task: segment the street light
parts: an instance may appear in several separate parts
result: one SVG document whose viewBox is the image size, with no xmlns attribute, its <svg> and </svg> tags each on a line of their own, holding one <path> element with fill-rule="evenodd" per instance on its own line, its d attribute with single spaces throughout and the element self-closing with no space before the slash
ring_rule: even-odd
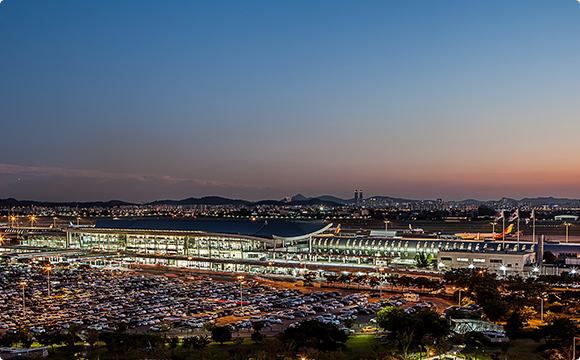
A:
<svg viewBox="0 0 580 360">
<path fill-rule="evenodd" d="M 385 269 L 382 267 L 380 267 L 379 270 L 379 283 L 380 295 L 380 299 L 382 299 L 382 274 Z"/>
<path fill-rule="evenodd" d="M 492 222 L 490 223 L 492 226 L 492 234 L 495 234 L 495 226 L 499 224 L 496 222 Z"/>
<path fill-rule="evenodd" d="M 50 299 L 50 273 L 53 269 L 51 265 L 49 265 L 45 268 L 45 272 L 47 273 L 47 280 L 48 296 Z"/>
<path fill-rule="evenodd" d="M 34 222 L 36 221 L 36 217 L 33 215 L 30 216 L 31 227 L 33 228 L 34 226 Z"/>
<path fill-rule="evenodd" d="M 568 236 L 569 226 L 572 225 L 572 224 L 568 222 L 564 222 L 564 224 L 566 227 L 566 243 L 568 243 Z"/>
<path fill-rule="evenodd" d="M 57 217 L 53 217 L 53 228 L 56 228 L 56 223 Z"/>
<path fill-rule="evenodd" d="M 462 290 L 466 291 L 469 289 L 465 288 L 457 288 L 458 292 L 458 305 L 461 306 L 461 292 Z M 456 287 L 453 287 L 453 290 L 456 290 Z"/>
<path fill-rule="evenodd" d="M 544 298 L 545 300 L 544 296 L 539 296 L 541 297 L 537 297 L 541 300 L 541 321 L 543 324 L 544 320 Z"/>
<path fill-rule="evenodd" d="M 503 271 L 503 275 L 505 278 L 507 268 L 506 267 L 506 266 L 502 264 L 499 269 Z"/>
<path fill-rule="evenodd" d="M 79 222 L 81 218 L 79 217 L 76 218 L 77 222 L 77 228 L 79 226 Z"/>
<path fill-rule="evenodd" d="M 242 289 L 243 279 L 246 277 L 242 275 L 238 275 L 237 278 L 240 282 L 240 310 L 243 306 L 243 296 Z"/>
<path fill-rule="evenodd" d="M 23 317 L 25 317 L 25 286 L 28 284 L 24 281 L 22 281 L 19 283 L 22 287 L 23 291 L 22 293 L 23 297 L 22 309 Z"/>
<path fill-rule="evenodd" d="M 575 348 L 576 342 L 579 338 L 580 340 L 580 337 L 574 337 L 573 340 L 573 348 L 571 356 L 571 360 L 575 360 L 576 358 L 575 359 L 576 350 Z"/>
</svg>

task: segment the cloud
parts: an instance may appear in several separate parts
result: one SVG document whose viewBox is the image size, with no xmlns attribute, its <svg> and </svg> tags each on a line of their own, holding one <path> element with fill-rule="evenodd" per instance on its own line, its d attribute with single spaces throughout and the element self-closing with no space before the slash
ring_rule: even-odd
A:
<svg viewBox="0 0 580 360">
<path fill-rule="evenodd" d="M 149 182 L 164 185 L 174 185 L 182 183 L 194 184 L 205 187 L 229 188 L 258 189 L 262 187 L 252 184 L 236 183 L 184 177 L 175 177 L 170 175 L 148 174 L 122 173 L 106 172 L 98 170 L 86 169 L 71 169 L 59 167 L 43 167 L 25 166 L 9 164 L 0 164 L 0 175 L 11 175 L 19 177 L 50 178 L 60 178 L 79 179 L 101 181 L 137 181 L 143 183 Z"/>
</svg>

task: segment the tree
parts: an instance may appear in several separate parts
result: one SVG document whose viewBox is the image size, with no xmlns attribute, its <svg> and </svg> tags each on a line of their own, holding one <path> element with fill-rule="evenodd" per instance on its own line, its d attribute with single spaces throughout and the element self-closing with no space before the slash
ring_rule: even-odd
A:
<svg viewBox="0 0 580 360">
<path fill-rule="evenodd" d="M 437 312 L 425 309 L 412 313 L 407 313 L 395 306 L 391 306 L 385 308 L 377 313 L 377 324 L 381 327 L 391 332 L 394 338 L 398 339 L 401 349 L 405 352 L 411 342 L 420 342 L 423 338 L 427 337 L 435 339 L 443 339 L 449 334 L 450 330 L 448 322 L 440 316 Z M 411 333 L 411 339 L 407 338 Z"/>
<path fill-rule="evenodd" d="M 533 307 L 529 306 L 524 306 L 518 310 L 522 319 L 524 326 L 527 325 L 529 321 L 537 315 L 537 312 Z"/>
<path fill-rule="evenodd" d="M 482 307 L 488 319 L 492 321 L 497 321 L 503 317 L 507 313 L 508 307 L 504 300 L 502 300 L 500 290 L 499 292 L 497 281 L 488 275 L 484 275 L 479 283 L 474 285 L 474 291 L 476 299 L 476 303 Z"/>
<path fill-rule="evenodd" d="M 255 332 L 259 332 L 263 329 L 264 325 L 264 323 L 260 321 L 256 321 L 258 322 L 253 322 L 251 326 Z"/>
<path fill-rule="evenodd" d="M 256 331 L 254 331 L 251 335 L 251 340 L 257 343 L 261 343 L 263 341 L 264 337 L 260 332 Z"/>
<path fill-rule="evenodd" d="M 327 273 L 325 274 L 326 282 L 327 282 L 331 284 L 337 282 L 339 276 L 333 273 Z"/>
<path fill-rule="evenodd" d="M 222 345 L 223 343 L 231 340 L 232 336 L 230 329 L 224 326 L 220 326 L 222 327 L 215 327 L 212 331 L 212 337 L 213 341 L 218 342 Z"/>
<path fill-rule="evenodd" d="M 70 350 L 74 348 L 75 342 L 79 341 L 81 339 L 77 336 L 81 328 L 81 326 L 74 324 L 70 324 L 66 332 L 64 334 L 64 341 L 69 349 Z"/>
<path fill-rule="evenodd" d="M 34 339 L 28 329 L 24 328 L 19 328 L 16 333 L 16 338 L 17 342 L 21 343 L 23 348 L 28 348 L 33 344 L 34 340 Z"/>
<path fill-rule="evenodd" d="M 205 336 L 199 335 L 201 336 L 195 336 L 191 337 L 192 345 L 191 345 L 194 349 L 198 350 L 203 348 L 207 346 L 211 341 Z"/>
<path fill-rule="evenodd" d="M 407 288 L 408 289 L 413 282 L 413 278 L 410 277 L 406 275 L 402 275 L 404 276 L 400 276 L 397 280 L 397 286 L 402 287 L 403 289 Z"/>
<path fill-rule="evenodd" d="M 374 288 L 375 287 L 379 285 L 380 281 L 378 277 L 376 276 L 369 276 L 368 278 L 368 282 L 369 286 Z"/>
<path fill-rule="evenodd" d="M 414 285 L 418 288 L 421 293 L 425 287 L 429 287 L 429 285 L 431 282 L 430 280 L 425 277 L 415 277 L 413 281 Z"/>
<path fill-rule="evenodd" d="M 577 326 L 568 318 L 555 318 L 549 324 L 544 326 L 540 328 L 540 336 L 545 339 L 547 344 L 553 347 L 560 348 L 564 348 L 568 346 L 572 343 L 573 338 L 579 334 L 580 332 Z"/>
<path fill-rule="evenodd" d="M 433 257 L 429 254 L 427 254 L 423 252 L 419 252 L 415 255 L 414 259 L 416 262 L 416 266 L 420 268 L 426 268 L 430 266 L 433 259 Z"/>
<path fill-rule="evenodd" d="M 120 344 L 119 338 L 119 334 L 115 333 L 107 332 L 103 332 L 99 334 L 99 340 L 103 341 L 105 344 L 108 352 L 111 353 L 115 353 L 117 350 Z"/>
<path fill-rule="evenodd" d="M 506 322 L 505 329 L 506 333 L 510 339 L 517 337 L 523 329 L 524 325 L 524 321 L 521 311 L 517 310 L 512 312 L 512 313 Z"/>
<path fill-rule="evenodd" d="M 186 337 L 182 339 L 181 347 L 186 349 L 187 351 L 187 356 L 189 356 L 190 349 L 193 345 L 195 341 L 193 338 L 194 337 Z"/>
<path fill-rule="evenodd" d="M 256 322 L 252 323 L 253 332 L 251 335 L 252 342 L 253 341 L 257 343 L 262 342 L 263 338 L 263 336 L 260 332 L 263 328 L 264 327 L 264 323 L 260 321 L 258 322 Z"/>
<path fill-rule="evenodd" d="M 125 322 L 121 322 L 117 324 L 117 327 L 115 331 L 118 333 L 124 333 L 126 332 L 128 328 L 128 324 Z"/>
<path fill-rule="evenodd" d="M 174 350 L 179 346 L 180 339 L 176 336 L 171 336 L 169 340 L 169 347 L 171 350 L 171 357 L 173 357 Z"/>
<path fill-rule="evenodd" d="M 305 284 L 312 284 L 316 277 L 316 272 L 305 272 L 303 276 Z"/>
<path fill-rule="evenodd" d="M 88 329 L 86 336 L 84 341 L 89 344 L 92 350 L 93 349 L 95 344 L 98 342 L 99 338 L 99 333 L 96 329 L 90 328 L 92 329 Z"/>
<path fill-rule="evenodd" d="M 47 346 L 51 346 L 53 354 L 54 354 L 54 346 L 57 345 L 61 344 L 65 341 L 61 333 L 57 331 L 47 331 L 36 335 L 36 340 L 42 345 Z"/>
<path fill-rule="evenodd" d="M 395 327 L 395 322 L 403 316 L 404 312 L 403 310 L 395 306 L 387 306 L 378 312 L 376 317 L 377 325 L 386 330 L 392 331 Z"/>
<path fill-rule="evenodd" d="M 310 347 L 322 350 L 328 350 L 333 349 L 340 343 L 345 343 L 348 339 L 348 334 L 340 329 L 334 324 L 325 324 L 316 320 L 308 320 L 300 322 L 296 327 L 288 328 L 283 332 L 282 336 L 285 341 L 292 342 L 297 348 Z"/>
</svg>

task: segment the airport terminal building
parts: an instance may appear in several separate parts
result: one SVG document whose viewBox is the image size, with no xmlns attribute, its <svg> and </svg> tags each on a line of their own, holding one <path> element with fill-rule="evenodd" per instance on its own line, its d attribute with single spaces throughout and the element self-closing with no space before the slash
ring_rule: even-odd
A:
<svg viewBox="0 0 580 360">
<path fill-rule="evenodd" d="M 466 240 L 454 235 L 427 235 L 386 233 L 366 235 L 354 234 L 339 234 L 331 230 L 332 224 L 321 220 L 305 221 L 274 219 L 233 219 L 223 218 L 201 219 L 160 219 L 138 218 L 115 220 L 98 220 L 94 227 L 72 227 L 64 229 L 65 236 L 52 236 L 47 233 L 39 233 L 25 237 L 22 244 L 27 246 L 109 252 L 120 252 L 150 263 L 157 263 L 157 259 L 168 258 L 182 259 L 167 263 L 179 265 L 183 259 L 189 259 L 202 267 L 211 267 L 212 262 L 227 264 L 243 261 L 267 262 L 271 260 L 305 262 L 327 266 L 351 266 L 361 268 L 392 265 L 402 267 L 412 267 L 419 253 L 437 260 L 438 269 L 442 271 L 457 268 L 483 268 L 502 274 L 524 274 L 538 264 L 537 252 L 550 251 L 556 254 L 580 254 L 580 244 L 543 244 L 540 250 L 537 243 L 511 240 L 506 241 Z"/>
<path fill-rule="evenodd" d="M 71 248 L 108 251 L 122 251 L 145 254 L 195 256 L 202 258 L 225 258 L 240 259 L 258 257 L 260 252 L 272 249 L 289 247 L 299 243 L 308 243 L 312 237 L 324 232 L 332 226 L 321 221 L 222 219 L 136 219 L 132 220 L 99 220 L 94 227 L 66 229 L 66 247 Z"/>
</svg>

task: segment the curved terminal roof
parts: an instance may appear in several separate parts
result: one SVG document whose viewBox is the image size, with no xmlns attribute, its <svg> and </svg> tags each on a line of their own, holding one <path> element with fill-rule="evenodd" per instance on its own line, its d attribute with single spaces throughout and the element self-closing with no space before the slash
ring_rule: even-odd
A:
<svg viewBox="0 0 580 360">
<path fill-rule="evenodd" d="M 306 238 L 320 233 L 330 228 L 333 224 L 327 224 L 321 220 L 303 221 L 272 219 L 259 219 L 255 220 L 245 219 L 229 219 L 220 218 L 216 219 L 136 219 L 126 220 L 122 219 L 116 220 L 98 220 L 94 228 L 95 229 L 140 230 L 163 231 L 189 231 L 228 234 L 232 234 L 265 238 L 289 239 L 297 239 Z"/>
</svg>

